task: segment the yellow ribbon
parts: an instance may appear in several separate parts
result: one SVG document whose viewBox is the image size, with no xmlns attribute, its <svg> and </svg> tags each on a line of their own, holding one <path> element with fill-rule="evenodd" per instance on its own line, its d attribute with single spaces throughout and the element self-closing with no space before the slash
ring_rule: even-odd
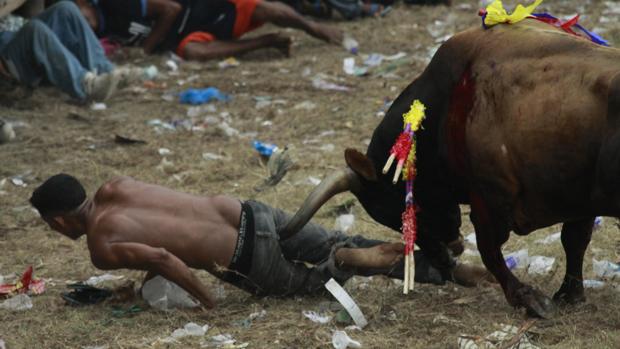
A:
<svg viewBox="0 0 620 349">
<path fill-rule="evenodd" d="M 513 13 L 509 15 L 504 8 L 501 0 L 496 0 L 486 8 L 486 15 L 484 23 L 487 27 L 502 23 L 511 24 L 518 23 L 532 14 L 536 7 L 540 5 L 543 0 L 537 0 L 529 6 L 525 7 L 520 4 L 517 6 Z"/>
<path fill-rule="evenodd" d="M 407 124 L 411 124 L 411 131 L 415 132 L 420 128 L 421 123 L 425 116 L 425 106 L 420 101 L 416 99 L 412 104 L 410 109 L 407 113 L 403 115 L 404 121 L 404 128 Z"/>
</svg>

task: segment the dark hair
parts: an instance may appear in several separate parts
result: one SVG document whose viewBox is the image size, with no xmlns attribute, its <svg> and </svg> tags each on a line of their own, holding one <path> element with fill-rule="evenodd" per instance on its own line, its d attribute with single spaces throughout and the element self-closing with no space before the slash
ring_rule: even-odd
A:
<svg viewBox="0 0 620 349">
<path fill-rule="evenodd" d="M 85 190 L 79 181 L 75 178 L 66 174 L 58 174 L 46 180 L 42 185 L 35 189 L 29 202 L 38 210 L 41 216 L 46 216 L 52 213 L 65 213 L 77 208 L 83 203 L 86 198 L 86 194 Z"/>
</svg>

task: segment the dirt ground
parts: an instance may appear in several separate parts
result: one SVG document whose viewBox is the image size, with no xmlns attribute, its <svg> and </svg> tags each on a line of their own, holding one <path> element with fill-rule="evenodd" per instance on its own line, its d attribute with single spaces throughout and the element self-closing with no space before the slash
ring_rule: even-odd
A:
<svg viewBox="0 0 620 349">
<path fill-rule="evenodd" d="M 120 174 L 200 195 L 223 193 L 244 199 L 255 198 L 287 211 L 296 209 L 313 186 L 310 177 L 319 178 L 343 166 L 343 151 L 347 146 L 365 150 L 387 100 L 393 100 L 422 70 L 443 38 L 480 22 L 477 12 L 480 2 L 455 0 L 452 8 L 398 5 L 386 18 L 334 23 L 358 39 L 361 53 L 407 54 L 404 59 L 384 63 L 363 78 L 344 74 L 341 61 L 350 56 L 345 50 L 324 44 L 295 31 L 283 31 L 294 37 L 293 58 L 285 59 L 272 50 L 240 57 L 241 66 L 220 70 L 215 62 L 200 64 L 181 63 L 178 75 L 169 74 L 165 64 L 167 57 L 142 58 L 132 50 L 120 62 L 156 65 L 162 73 L 154 88 L 131 87 L 107 103 L 107 110 L 97 111 L 76 104 L 49 87 L 34 91 L 2 90 L 0 116 L 15 123 L 18 136 L 14 142 L 0 146 L 0 275 L 19 274 L 33 264 L 36 277 L 46 279 L 47 291 L 32 298 L 33 308 L 19 313 L 0 309 L 0 337 L 8 348 L 79 348 L 97 345 L 104 348 L 197 348 L 211 336 L 228 333 L 249 348 L 331 348 L 332 331 L 346 327 L 333 319 L 327 324 L 315 324 L 301 315 L 303 310 L 324 311 L 334 316 L 330 297 L 287 299 L 258 299 L 219 282 L 204 272 L 198 272 L 202 280 L 220 292 L 218 308 L 205 312 L 197 310 L 162 312 L 151 309 L 139 298 L 82 307 L 68 307 L 60 296 L 68 283 L 104 273 L 91 265 L 83 239 L 74 242 L 60 236 L 44 225 L 26 202 L 32 190 L 47 177 L 62 171 L 78 177 L 92 194 L 103 181 Z M 420 285 L 406 297 L 397 282 L 381 277 L 354 279 L 345 286 L 370 321 L 364 331 L 346 330 L 366 348 L 456 348 L 459 335 L 485 336 L 507 324 L 520 327 L 528 320 L 523 310 L 510 307 L 497 287 L 464 288 L 451 283 L 442 286 Z M 536 345 L 546 348 L 620 348 L 620 326 L 618 290 L 609 279 L 604 288 L 587 290 L 587 303 L 564 310 L 556 319 L 536 322 L 528 334 Z M 595 29 L 614 44 L 620 44 L 619 12 L 605 1 L 547 0 L 541 8 L 562 17 L 581 12 L 583 25 Z M 550 295 L 561 285 L 565 263 L 560 241 L 547 245 L 534 242 L 558 230 L 557 226 L 523 237 L 513 236 L 505 246 L 506 253 L 527 247 L 530 254 L 556 257 L 552 272 L 538 277 L 519 269 L 516 275 Z M 296 165 L 278 185 L 259 192 L 254 189 L 264 181 L 268 173 L 252 146 L 254 138 L 288 147 Z M 618 261 L 618 237 L 617 219 L 607 218 L 595 234 L 586 255 L 585 276 L 595 280 L 591 259 Z M 213 104 L 215 109 L 192 110 L 193 119 L 188 117 L 188 107 L 169 97 L 187 88 L 214 86 L 233 97 L 230 102 Z M 352 232 L 395 241 L 400 235 L 372 221 L 357 203 L 351 209 L 356 218 Z M 205 337 L 186 337 L 170 345 L 159 341 L 190 321 L 211 326 Z M 334 198 L 316 217 L 316 221 L 333 228 L 336 215 L 334 208 L 353 199 L 349 194 Z M 311 82 L 317 76 L 350 88 L 348 92 L 319 90 Z M 116 135 L 145 140 L 146 144 L 124 145 L 113 142 Z M 121 270 L 112 272 L 138 284 L 142 273 Z M 154 118 L 177 125 L 174 131 L 151 125 Z M 143 311 L 131 315 L 112 311 L 138 305 Z M 464 206 L 462 234 L 473 232 Z M 251 313 L 266 310 L 264 317 L 243 322 Z M 222 120 L 238 131 L 228 136 L 221 126 Z M 190 122 L 203 128 L 190 131 L 182 126 Z M 473 252 L 462 259 L 482 263 Z M 170 154 L 160 155 L 160 148 L 170 149 Z M 279 29 L 265 26 L 260 33 Z M 15 185 L 17 177 L 27 186 Z M 215 161 L 207 153 L 222 156 Z"/>
</svg>

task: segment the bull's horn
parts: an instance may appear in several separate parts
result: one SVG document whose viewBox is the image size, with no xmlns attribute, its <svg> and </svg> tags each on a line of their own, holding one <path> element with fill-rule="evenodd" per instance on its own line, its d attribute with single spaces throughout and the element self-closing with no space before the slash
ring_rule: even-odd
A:
<svg viewBox="0 0 620 349">
<path fill-rule="evenodd" d="M 333 173 L 324 179 L 310 194 L 306 199 L 301 207 L 280 233 L 280 240 L 282 241 L 291 237 L 303 228 L 323 204 L 336 195 L 346 191 L 358 189 L 361 185 L 357 174 L 348 168 L 347 169 Z"/>
</svg>

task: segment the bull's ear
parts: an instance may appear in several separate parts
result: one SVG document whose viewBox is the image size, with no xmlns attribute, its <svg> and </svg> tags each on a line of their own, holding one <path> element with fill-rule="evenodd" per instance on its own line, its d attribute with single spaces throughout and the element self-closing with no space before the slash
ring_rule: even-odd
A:
<svg viewBox="0 0 620 349">
<path fill-rule="evenodd" d="M 345 151 L 345 160 L 348 166 L 357 174 L 369 181 L 377 181 L 377 177 L 376 173 L 375 168 L 371 160 L 365 155 L 355 149 L 347 148 Z"/>
</svg>

